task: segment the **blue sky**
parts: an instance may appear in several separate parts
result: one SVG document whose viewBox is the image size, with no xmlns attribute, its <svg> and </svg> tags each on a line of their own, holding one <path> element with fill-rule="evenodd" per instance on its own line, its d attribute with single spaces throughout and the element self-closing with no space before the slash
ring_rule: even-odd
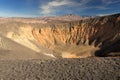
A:
<svg viewBox="0 0 120 80">
<path fill-rule="evenodd" d="M 0 17 L 31 17 L 48 16 L 60 15 L 69 14 L 86 15 L 105 15 L 109 14 L 120 13 L 120 0 L 0 0 Z"/>
</svg>

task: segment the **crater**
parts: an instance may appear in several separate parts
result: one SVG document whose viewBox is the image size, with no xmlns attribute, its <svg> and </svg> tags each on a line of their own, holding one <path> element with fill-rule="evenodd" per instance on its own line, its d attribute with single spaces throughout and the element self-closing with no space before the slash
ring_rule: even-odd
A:
<svg viewBox="0 0 120 80">
<path fill-rule="evenodd" d="M 74 58 L 98 56 L 100 57 L 104 56 L 105 57 L 112 55 L 110 56 L 116 56 L 116 51 L 118 56 L 120 51 L 120 19 L 119 21 L 120 14 L 115 14 L 117 15 L 113 15 L 101 17 L 91 18 L 89 19 L 71 22 L 61 23 L 57 24 L 53 23 L 48 25 L 49 24 L 47 24 L 42 27 L 33 28 L 32 33 L 34 37 L 39 43 L 39 44 L 52 51 L 54 55 L 54 56 L 58 57 L 69 58 Z"/>
</svg>

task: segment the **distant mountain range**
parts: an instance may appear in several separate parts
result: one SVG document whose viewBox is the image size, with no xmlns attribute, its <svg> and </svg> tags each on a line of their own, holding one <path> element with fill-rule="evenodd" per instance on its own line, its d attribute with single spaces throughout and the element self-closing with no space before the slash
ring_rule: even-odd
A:
<svg viewBox="0 0 120 80">
<path fill-rule="evenodd" d="M 44 23 L 42 24 L 49 23 L 62 22 L 74 21 L 85 20 L 83 19 L 93 18 L 93 16 L 81 16 L 73 14 L 65 14 L 67 15 L 56 16 L 52 16 L 40 17 L 32 18 L 18 17 L 13 17 L 9 18 L 5 17 L 6 18 L 2 17 L 4 18 L 0 17 L 0 21 L 2 24 L 5 20 L 5 22 L 10 20 L 14 21 L 13 20 L 18 22 L 29 23 Z"/>
<path fill-rule="evenodd" d="M 68 14 L 64 15 L 58 16 L 44 17 L 39 18 L 41 19 L 49 22 L 54 21 L 75 21 L 82 20 L 94 17 L 92 16 L 81 16 L 73 14 Z"/>
<path fill-rule="evenodd" d="M 65 15 L 57 16 L 53 16 L 39 17 L 33 17 L 29 18 L 21 17 L 7 17 L 9 18 L 5 17 L 0 17 L 0 23 L 3 23 L 7 21 L 13 21 L 27 23 L 40 23 L 44 24 L 49 23 L 54 23 L 65 22 L 74 21 L 78 21 L 87 19 L 91 18 L 102 17 L 100 16 L 86 16 L 88 15 L 83 16 L 72 14 L 67 14 Z M 108 15 L 102 15 L 105 16 L 110 16 Z"/>
</svg>

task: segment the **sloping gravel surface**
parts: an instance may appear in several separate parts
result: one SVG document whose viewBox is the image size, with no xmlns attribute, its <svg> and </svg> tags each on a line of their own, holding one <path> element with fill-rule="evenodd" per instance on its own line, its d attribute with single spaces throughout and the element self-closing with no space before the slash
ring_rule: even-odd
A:
<svg viewBox="0 0 120 80">
<path fill-rule="evenodd" d="M 6 60 L 0 60 L 0 80 L 120 80 L 120 58 L 86 58 L 82 59 L 59 59 L 41 60 L 10 60 L 12 61 Z"/>
</svg>

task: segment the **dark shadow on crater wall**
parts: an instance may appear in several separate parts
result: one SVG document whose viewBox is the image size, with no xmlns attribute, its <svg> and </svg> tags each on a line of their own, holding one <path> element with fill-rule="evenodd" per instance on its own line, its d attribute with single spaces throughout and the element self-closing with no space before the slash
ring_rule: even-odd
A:
<svg viewBox="0 0 120 80">
<path fill-rule="evenodd" d="M 97 50 L 95 53 L 95 56 L 101 57 L 116 56 L 120 56 L 120 34 L 119 36 L 120 30 L 120 20 L 118 19 L 120 15 L 120 14 L 115 14 L 117 15 L 114 15 L 106 17 L 101 17 L 99 22 L 95 24 L 94 25 L 97 30 L 98 30 L 95 34 L 90 37 L 89 41 L 89 45 L 91 45 L 94 41 L 94 46 L 101 48 L 99 49 L 101 50 Z M 105 23 L 103 24 L 101 26 L 101 23 Z"/>
<path fill-rule="evenodd" d="M 118 40 L 113 44 L 106 47 L 101 47 L 100 50 L 99 50 L 95 52 L 95 56 L 102 57 L 115 56 L 120 56 L 120 39 Z"/>
</svg>

